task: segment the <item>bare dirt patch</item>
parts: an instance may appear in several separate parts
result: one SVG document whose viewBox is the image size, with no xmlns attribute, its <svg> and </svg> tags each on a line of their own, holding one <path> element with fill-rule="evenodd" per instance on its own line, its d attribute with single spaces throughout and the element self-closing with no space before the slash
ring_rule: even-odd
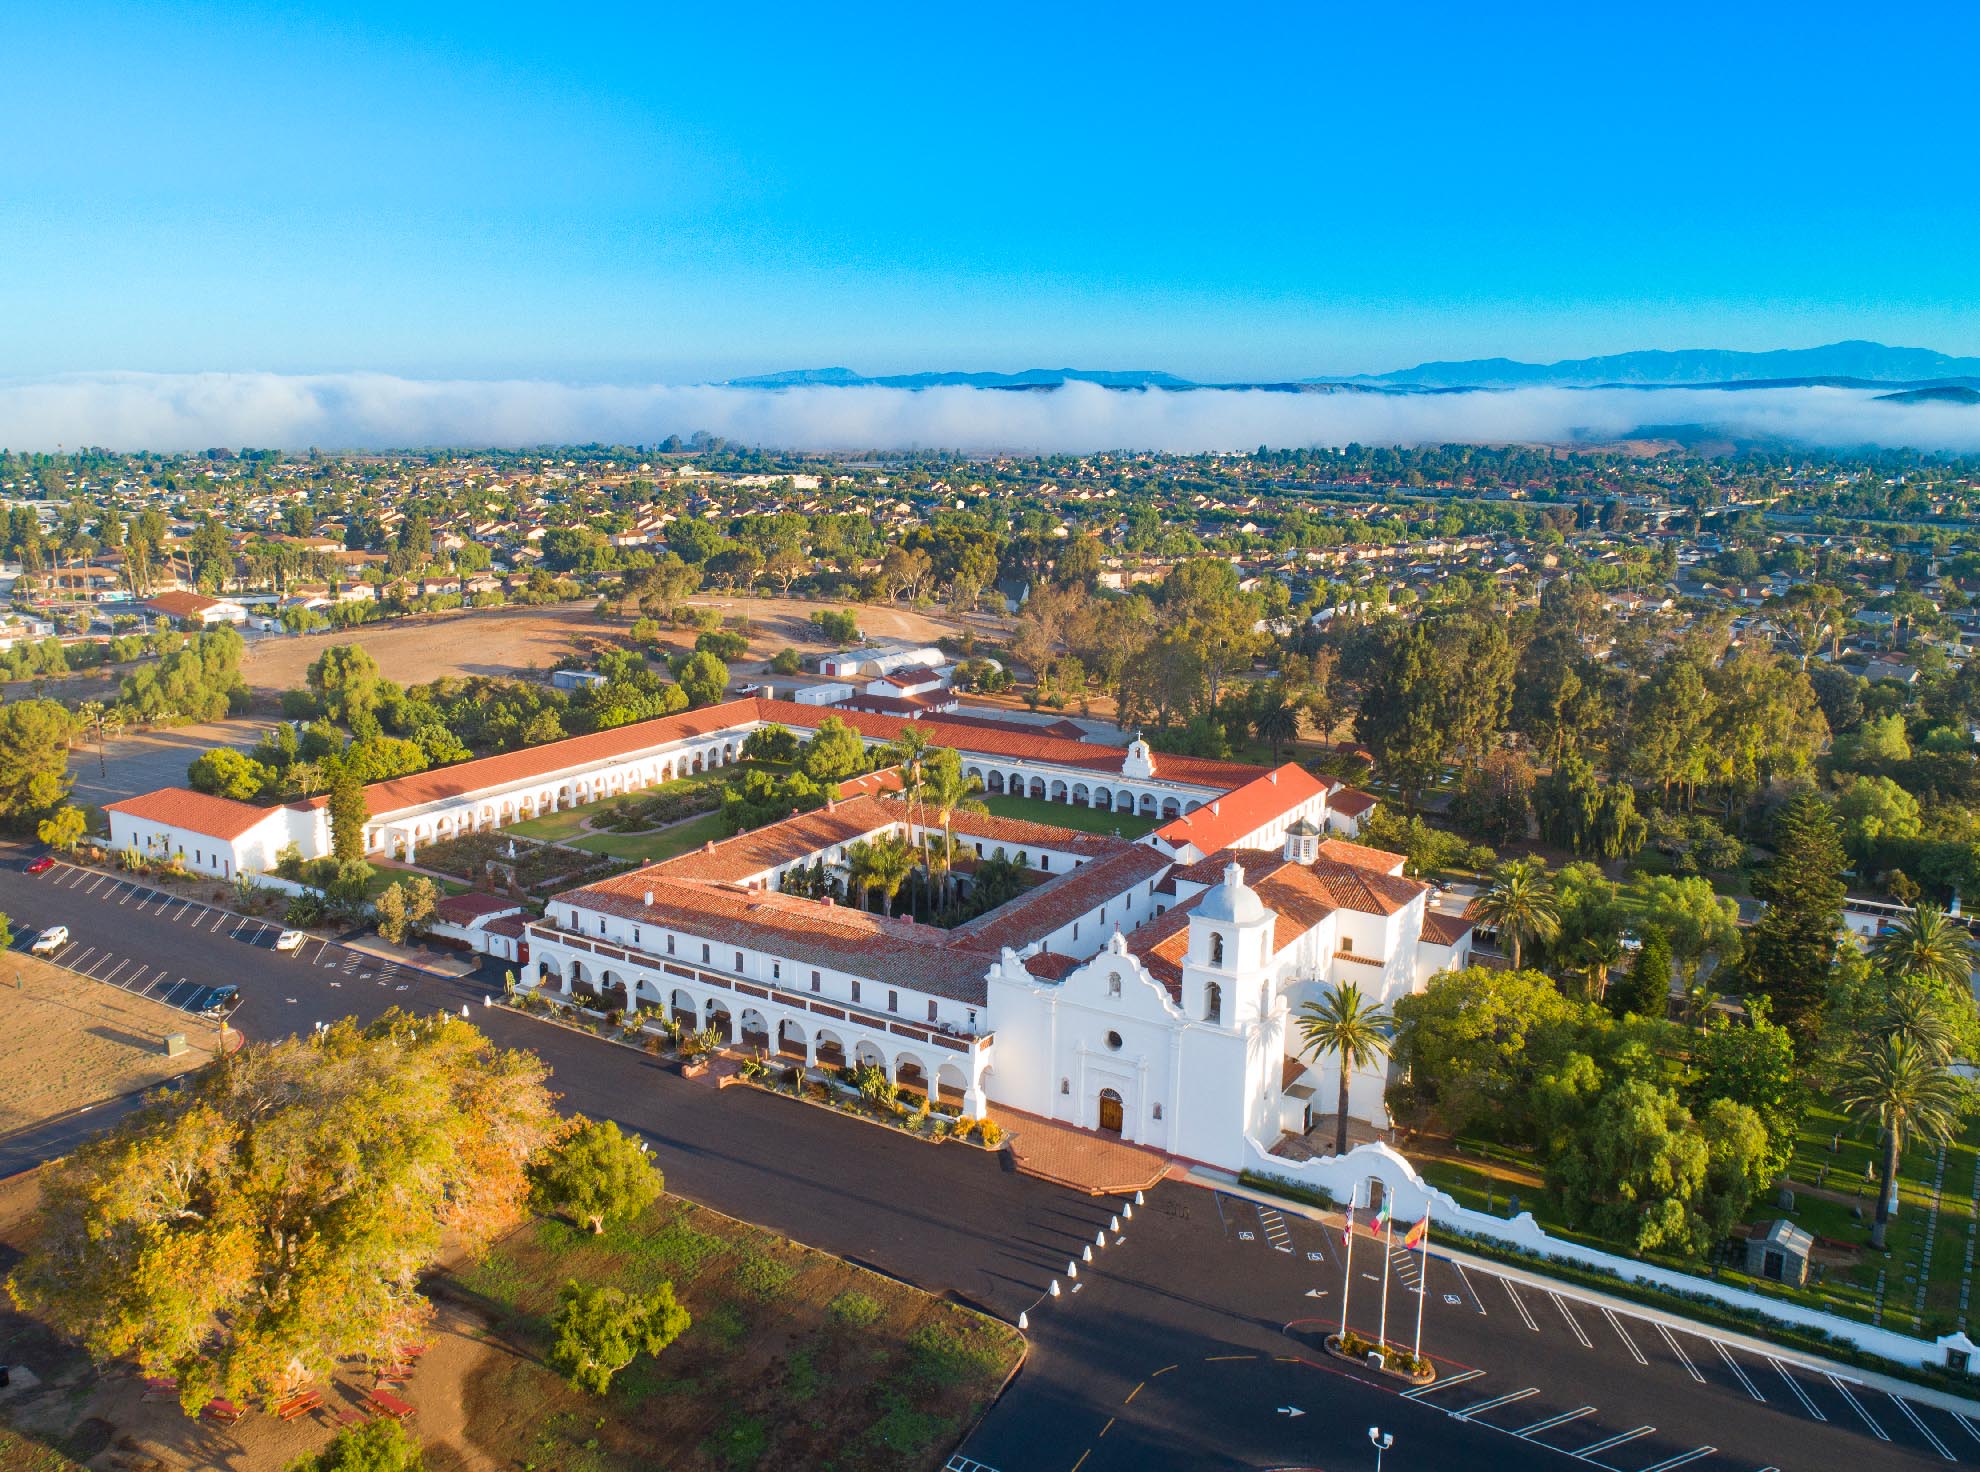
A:
<svg viewBox="0 0 1980 1472">
<path fill-rule="evenodd" d="M 243 676 L 257 695 L 274 696 L 303 684 L 308 666 L 333 644 L 359 644 L 372 655 L 385 677 L 410 686 L 446 676 L 521 674 L 533 667 L 544 671 L 591 639 L 623 643 L 635 613 L 599 620 L 592 602 L 551 607 L 474 610 L 385 622 L 347 631 L 265 639 L 252 644 L 243 664 Z M 701 595 L 689 600 L 693 605 L 715 608 L 727 618 L 747 618 L 752 624 L 751 663 L 766 662 L 787 646 L 806 654 L 834 647 L 818 639 L 808 620 L 816 609 L 855 607 L 868 637 L 922 642 L 956 634 L 961 626 L 948 615 L 898 607 L 776 598 Z M 692 648 L 691 631 L 669 631 L 665 642 L 671 650 Z M 980 634 L 997 632 L 989 621 L 970 621 Z"/>
<path fill-rule="evenodd" d="M 218 1027 L 180 1011 L 79 976 L 30 957 L 16 955 L 0 968 L 0 1134 L 101 1101 L 155 1085 L 206 1063 L 218 1054 Z M 164 1056 L 164 1039 L 175 1032 L 184 1034 L 189 1050 L 175 1058 Z"/>
</svg>

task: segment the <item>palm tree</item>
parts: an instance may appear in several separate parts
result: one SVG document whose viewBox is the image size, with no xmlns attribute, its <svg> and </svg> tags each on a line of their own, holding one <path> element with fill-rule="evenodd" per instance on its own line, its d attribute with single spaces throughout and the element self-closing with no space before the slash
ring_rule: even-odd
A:
<svg viewBox="0 0 1980 1472">
<path fill-rule="evenodd" d="M 1304 1041 L 1303 1055 L 1317 1060 L 1331 1054 L 1340 1059 L 1335 1153 L 1346 1153 L 1350 1074 L 1354 1068 L 1367 1068 L 1390 1056 L 1392 1020 L 1388 1013 L 1364 996 L 1355 982 L 1342 982 L 1328 989 L 1319 999 L 1304 1005 L 1295 1022 Z"/>
<path fill-rule="evenodd" d="M 880 838 L 869 845 L 868 854 L 869 884 L 880 891 L 884 899 L 883 913 L 893 916 L 895 902 L 901 889 L 917 866 L 917 849 L 903 838 L 891 835 Z"/>
<path fill-rule="evenodd" d="M 1889 976 L 1910 976 L 1965 988 L 1973 963 L 1973 941 L 1963 925 L 1934 904 L 1920 904 L 1889 930 L 1878 936 L 1871 949 L 1872 960 Z"/>
<path fill-rule="evenodd" d="M 848 845 L 845 851 L 845 859 L 849 881 L 856 896 L 857 907 L 863 912 L 867 907 L 867 893 L 875 874 L 874 846 L 863 839 Z"/>
<path fill-rule="evenodd" d="M 975 775 L 963 775 L 959 759 L 928 762 L 924 794 L 928 805 L 934 810 L 943 831 L 943 840 L 941 865 L 944 877 L 944 904 L 950 898 L 948 891 L 952 883 L 952 862 L 954 850 L 952 827 L 954 815 L 958 812 L 982 814 L 988 811 L 985 804 L 974 799 L 973 794 L 983 789 L 983 781 Z"/>
<path fill-rule="evenodd" d="M 1277 764 L 1282 745 L 1297 738 L 1299 726 L 1298 708 L 1287 701 L 1282 689 L 1275 689 L 1268 696 L 1254 718 L 1254 728 L 1258 736 L 1269 744 L 1273 762 Z"/>
<path fill-rule="evenodd" d="M 1942 1063 L 1951 1064 L 1958 1046 L 1958 1041 L 1943 993 L 1926 983 L 1910 978 L 1899 978 L 1885 999 L 1881 1031 L 1886 1034 L 1906 1036 Z"/>
<path fill-rule="evenodd" d="M 1884 1250 L 1887 1224 L 1895 1203 L 1896 1178 L 1903 1147 L 1915 1139 L 1943 1143 L 1957 1130 L 1962 1087 L 1931 1048 L 1907 1032 L 1890 1032 L 1866 1045 L 1847 1062 L 1839 1091 L 1840 1102 L 1856 1118 L 1878 1124 L 1882 1142 L 1881 1181 L 1870 1244 L 1873 1249 Z"/>
<path fill-rule="evenodd" d="M 1580 966 L 1587 980 L 1591 1000 L 1601 1001 L 1605 997 L 1611 968 L 1621 963 L 1624 954 L 1619 937 L 1611 932 L 1585 937 L 1579 948 Z"/>
<path fill-rule="evenodd" d="M 1510 949 L 1510 959 L 1514 970 L 1520 969 L 1523 945 L 1530 940 L 1549 941 L 1559 936 L 1560 925 L 1556 893 L 1542 862 L 1535 860 L 1509 862 L 1500 866 L 1490 887 L 1472 903 L 1476 917 L 1495 930 Z"/>
</svg>

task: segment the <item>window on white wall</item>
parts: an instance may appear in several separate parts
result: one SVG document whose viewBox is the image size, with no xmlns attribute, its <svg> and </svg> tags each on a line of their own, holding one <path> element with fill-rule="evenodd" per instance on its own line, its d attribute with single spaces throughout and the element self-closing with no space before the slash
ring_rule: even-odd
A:
<svg viewBox="0 0 1980 1472">
<path fill-rule="evenodd" d="M 1120 972 L 1109 972 L 1108 981 L 1108 996 L 1114 998 L 1122 996 L 1122 978 Z"/>
</svg>

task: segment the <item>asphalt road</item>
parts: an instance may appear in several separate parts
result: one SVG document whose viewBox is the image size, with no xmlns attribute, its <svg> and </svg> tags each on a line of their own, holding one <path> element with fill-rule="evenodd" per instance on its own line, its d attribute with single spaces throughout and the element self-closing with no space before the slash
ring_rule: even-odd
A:
<svg viewBox="0 0 1980 1472">
<path fill-rule="evenodd" d="M 276 928 L 183 901 L 147 899 L 143 888 L 65 865 L 36 878 L 0 851 L 0 905 L 24 940 L 40 925 L 68 924 L 74 941 L 57 961 L 132 990 L 233 982 L 244 996 L 233 1022 L 251 1037 L 279 1036 L 346 1015 L 371 1017 L 391 1006 L 470 1012 L 495 1039 L 541 1053 L 567 1106 L 641 1132 L 677 1193 L 1009 1318 L 1028 1313 L 1031 1353 L 1025 1370 L 950 1465 L 958 1472 L 1098 1472 L 1134 1468 L 1373 1468 L 1370 1425 L 1394 1435 L 1385 1469 L 1512 1469 L 1577 1464 L 1611 1472 L 1980 1466 L 1980 1424 L 1828 1374 L 1793 1355 L 1766 1356 L 1452 1262 L 1397 1253 L 1388 1283 L 1390 1336 L 1408 1336 L 1422 1283 L 1425 1349 L 1441 1367 L 1437 1386 L 1412 1395 L 1318 1352 L 1318 1337 L 1339 1325 L 1344 1287 L 1356 1329 L 1375 1329 L 1383 1288 L 1380 1244 L 1358 1239 L 1349 1278 L 1338 1232 L 1220 1193 L 1164 1184 L 1129 1218 L 1120 1201 L 1091 1199 L 1011 1172 L 1000 1158 L 955 1145 L 935 1147 L 757 1091 L 691 1084 L 649 1057 L 481 1003 L 500 988 L 495 974 L 447 978 L 317 940 L 292 955 L 272 951 Z M 10 1168 L 58 1153 L 121 1112 L 112 1104 L 0 1142 L 0 1165 Z"/>
</svg>

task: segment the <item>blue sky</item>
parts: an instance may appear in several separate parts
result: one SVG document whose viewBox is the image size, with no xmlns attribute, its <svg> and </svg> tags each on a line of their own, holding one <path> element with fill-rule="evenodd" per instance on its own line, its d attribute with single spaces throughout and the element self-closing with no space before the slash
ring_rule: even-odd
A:
<svg viewBox="0 0 1980 1472">
<path fill-rule="evenodd" d="M 1384 370 L 1436 356 L 1549 358 L 1643 347 L 1790 347 L 1854 336 L 1980 353 L 1980 204 L 1967 75 L 1980 25 L 1970 7 L 1369 5 L 715 6 L 109 5 L 14 0 L 0 15 L 10 91 L 0 138 L 0 378 L 98 369 L 332 371 L 674 382 L 836 362 L 875 372 L 928 368 L 1149 367 L 1210 379 Z"/>
</svg>

